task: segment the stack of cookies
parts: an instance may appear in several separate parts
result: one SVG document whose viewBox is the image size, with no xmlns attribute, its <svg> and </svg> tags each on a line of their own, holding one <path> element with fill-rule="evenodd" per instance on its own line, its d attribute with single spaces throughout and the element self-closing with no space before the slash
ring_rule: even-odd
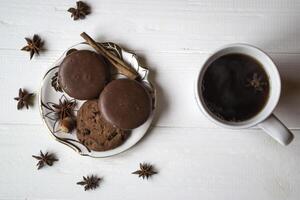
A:
<svg viewBox="0 0 300 200">
<path fill-rule="evenodd" d="M 123 143 L 130 135 L 130 130 L 137 128 L 145 122 L 151 114 L 152 108 L 152 102 L 150 94 L 148 90 L 141 82 L 125 78 L 112 80 L 110 72 L 110 66 L 105 58 L 93 51 L 85 50 L 77 50 L 67 55 L 59 66 L 59 81 L 62 88 L 68 95 L 76 99 L 85 101 L 78 111 L 76 121 L 77 121 L 76 132 L 78 140 L 90 149 L 96 151 L 106 151 L 117 147 Z"/>
</svg>

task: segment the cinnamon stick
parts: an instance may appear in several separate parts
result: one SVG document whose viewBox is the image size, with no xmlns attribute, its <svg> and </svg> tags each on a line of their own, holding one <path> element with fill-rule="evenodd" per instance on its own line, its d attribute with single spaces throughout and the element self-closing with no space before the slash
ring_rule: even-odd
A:
<svg viewBox="0 0 300 200">
<path fill-rule="evenodd" d="M 107 50 L 100 44 L 93 40 L 89 35 L 84 32 L 83 31 L 80 35 L 84 40 L 100 54 L 109 60 L 112 65 L 117 68 L 119 72 L 131 79 L 135 79 L 138 77 L 138 73 L 133 69 L 125 64 L 123 61 Z"/>
</svg>

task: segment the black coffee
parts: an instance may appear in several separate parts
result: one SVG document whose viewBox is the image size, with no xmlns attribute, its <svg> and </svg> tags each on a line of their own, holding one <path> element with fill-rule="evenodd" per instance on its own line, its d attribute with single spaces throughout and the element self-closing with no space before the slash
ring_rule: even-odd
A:
<svg viewBox="0 0 300 200">
<path fill-rule="evenodd" d="M 206 106 L 208 107 L 210 111 L 220 118 L 229 121 L 243 121 L 251 118 L 260 112 L 268 100 L 269 92 L 269 84 L 268 77 L 261 64 L 253 58 L 249 56 L 241 54 L 229 54 L 220 57 L 210 65 L 204 75 L 202 86 L 202 92 Z"/>
</svg>

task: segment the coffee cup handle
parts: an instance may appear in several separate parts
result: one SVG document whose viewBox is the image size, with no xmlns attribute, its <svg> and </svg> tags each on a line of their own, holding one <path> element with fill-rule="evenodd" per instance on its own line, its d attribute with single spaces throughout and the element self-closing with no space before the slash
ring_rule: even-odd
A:
<svg viewBox="0 0 300 200">
<path fill-rule="evenodd" d="M 288 128 L 273 114 L 271 114 L 268 118 L 259 124 L 259 128 L 260 127 L 267 133 L 272 137 L 278 142 L 283 145 L 287 145 L 293 140 L 294 136 Z"/>
</svg>

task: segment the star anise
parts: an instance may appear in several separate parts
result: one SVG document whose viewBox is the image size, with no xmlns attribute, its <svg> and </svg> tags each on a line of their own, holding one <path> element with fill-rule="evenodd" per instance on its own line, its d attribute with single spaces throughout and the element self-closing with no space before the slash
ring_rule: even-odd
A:
<svg viewBox="0 0 300 200">
<path fill-rule="evenodd" d="M 62 101 L 60 98 L 59 103 L 60 104 L 53 104 L 52 106 L 54 109 L 54 111 L 58 119 L 62 120 L 66 118 L 67 117 L 71 117 L 72 119 L 73 115 L 74 108 L 76 105 L 76 101 L 70 101 L 66 100 L 66 99 Z"/>
<path fill-rule="evenodd" d="M 47 152 L 44 154 L 41 150 L 40 152 L 40 156 L 39 156 L 32 155 L 32 157 L 38 160 L 37 167 L 38 165 L 38 170 L 45 166 L 45 164 L 49 166 L 52 166 L 55 161 L 59 161 L 58 160 L 55 156 L 56 155 Z"/>
<path fill-rule="evenodd" d="M 39 55 L 39 51 L 42 49 L 43 43 L 41 39 L 38 35 L 34 34 L 33 38 L 32 39 L 28 38 L 25 38 L 26 42 L 27 40 L 27 45 L 25 46 L 20 50 L 25 51 L 31 52 L 30 53 L 30 58 L 31 60 L 34 54 L 35 54 Z"/>
<path fill-rule="evenodd" d="M 20 87 L 19 92 L 19 96 L 14 98 L 17 102 L 18 100 L 17 108 L 18 110 L 23 108 L 25 106 L 28 110 L 30 103 L 31 105 L 32 96 L 35 94 L 31 93 L 28 93 L 25 89 L 21 89 Z"/>
<path fill-rule="evenodd" d="M 51 79 L 51 85 L 54 89 L 54 90 L 59 92 L 63 92 L 63 91 L 60 85 L 58 78 L 58 73 L 57 71 Z"/>
<path fill-rule="evenodd" d="M 80 1 L 76 2 L 76 4 L 77 8 L 72 8 L 74 7 L 69 8 L 68 11 L 69 12 L 71 13 L 71 17 L 75 20 L 82 19 L 84 19 L 86 15 L 90 14 L 90 7 L 85 3 L 81 1 Z"/>
<path fill-rule="evenodd" d="M 267 82 L 263 81 L 261 76 L 260 76 L 256 73 L 254 73 L 252 77 L 249 79 L 247 79 L 247 82 L 246 87 L 251 87 L 255 89 L 255 91 L 263 92 L 262 91 L 264 90 L 264 86 L 268 85 L 267 84 Z"/>
<path fill-rule="evenodd" d="M 154 171 L 153 166 L 147 163 L 140 163 L 140 169 L 132 173 L 132 174 L 136 174 L 140 176 L 138 177 L 142 177 L 144 180 L 145 176 L 147 179 L 151 176 L 155 174 L 158 174 L 156 173 L 158 172 Z"/>
<path fill-rule="evenodd" d="M 101 180 L 101 178 L 100 178 L 95 175 L 90 175 L 92 176 L 86 176 L 88 177 L 83 176 L 83 181 L 77 182 L 78 186 L 79 185 L 85 186 L 84 187 L 85 192 L 87 190 L 93 190 L 97 188 L 98 186 L 99 188 L 99 183 Z"/>
</svg>

